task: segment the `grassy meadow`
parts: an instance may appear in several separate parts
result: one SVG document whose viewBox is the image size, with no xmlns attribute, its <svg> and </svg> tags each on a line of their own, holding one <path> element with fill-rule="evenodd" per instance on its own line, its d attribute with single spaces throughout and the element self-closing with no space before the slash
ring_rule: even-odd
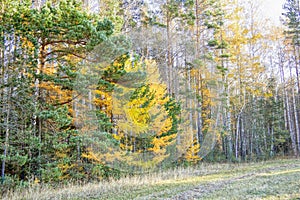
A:
<svg viewBox="0 0 300 200">
<path fill-rule="evenodd" d="M 80 185 L 73 184 L 63 186 L 59 188 L 52 188 L 49 186 L 37 185 L 25 190 L 12 191 L 4 195 L 2 199 L 70 199 L 78 200 L 83 199 L 160 199 L 261 199 L 300 199 L 300 159 L 279 159 L 281 160 L 266 161 L 262 162 L 237 164 L 232 163 L 220 164 L 212 164 L 202 163 L 194 167 L 182 168 L 178 168 L 161 172 L 138 175 L 117 180 L 105 181 Z"/>
</svg>

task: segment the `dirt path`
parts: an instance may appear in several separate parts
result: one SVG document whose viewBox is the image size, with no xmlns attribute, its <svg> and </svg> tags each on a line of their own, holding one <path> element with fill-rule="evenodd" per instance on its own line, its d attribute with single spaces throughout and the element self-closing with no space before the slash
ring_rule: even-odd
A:
<svg viewBox="0 0 300 200">
<path fill-rule="evenodd" d="M 287 164 L 260 169 L 253 171 L 246 171 L 242 175 L 226 176 L 226 174 L 220 174 L 220 180 L 213 181 L 207 182 L 202 182 L 188 189 L 181 191 L 179 191 L 183 188 L 176 188 L 168 189 L 149 195 L 137 198 L 135 199 L 157 199 L 180 200 L 203 199 L 216 199 L 214 198 L 223 199 L 235 199 L 235 197 L 226 196 L 226 190 L 233 188 L 237 190 L 247 190 L 247 186 L 249 186 L 250 195 L 249 192 L 245 193 L 244 199 L 252 199 L 256 198 L 261 199 L 270 197 L 272 199 L 291 199 L 288 197 L 294 193 L 292 192 L 284 194 L 284 185 L 283 188 L 283 192 L 281 191 L 277 192 L 276 189 L 270 191 L 266 189 L 264 194 L 264 189 L 258 190 L 258 192 L 251 194 L 251 190 L 256 187 L 268 187 L 272 188 L 272 182 L 274 179 L 274 184 L 277 182 L 284 184 L 286 186 L 291 179 L 288 175 L 290 175 L 293 177 L 298 177 L 298 185 L 296 182 L 296 189 L 299 188 L 295 195 L 291 196 L 294 199 L 300 199 L 300 164 Z M 211 194 L 221 191 L 225 191 L 224 196 L 216 196 L 210 198 Z M 273 193 L 278 193 L 277 196 L 272 197 Z M 240 199 L 237 196 L 236 199 Z M 235 174 L 234 170 L 232 173 Z M 262 183 L 259 182 L 262 180 Z M 167 195 L 168 197 L 164 197 Z"/>
<path fill-rule="evenodd" d="M 181 194 L 176 195 L 171 198 L 167 198 L 169 199 L 178 200 L 182 200 L 199 199 L 206 195 L 222 188 L 226 185 L 232 184 L 233 182 L 245 179 L 248 179 L 252 177 L 256 176 L 256 174 L 249 174 L 247 175 L 246 175 L 223 181 L 215 182 L 203 185 L 199 185 L 199 186 L 194 188 L 180 193 Z"/>
</svg>

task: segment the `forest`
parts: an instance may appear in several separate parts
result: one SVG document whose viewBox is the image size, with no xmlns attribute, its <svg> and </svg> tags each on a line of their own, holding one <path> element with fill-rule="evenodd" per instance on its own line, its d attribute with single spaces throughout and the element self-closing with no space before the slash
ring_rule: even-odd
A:
<svg viewBox="0 0 300 200">
<path fill-rule="evenodd" d="M 133 174 L 182 166 L 196 165 L 202 162 L 244 162 L 264 160 L 280 157 L 297 157 L 300 153 L 300 17 L 299 0 L 285 0 L 279 26 L 264 17 L 260 1 L 242 0 L 168 0 L 161 1 L 121 0 L 0 0 L 0 96 L 1 190 L 32 183 L 67 183 L 71 181 L 94 181 L 120 177 L 125 174 Z"/>
</svg>

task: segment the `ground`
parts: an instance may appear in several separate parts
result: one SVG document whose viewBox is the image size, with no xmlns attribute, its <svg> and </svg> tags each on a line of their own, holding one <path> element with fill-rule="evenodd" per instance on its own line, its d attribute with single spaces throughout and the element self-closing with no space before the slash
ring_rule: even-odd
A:
<svg viewBox="0 0 300 200">
<path fill-rule="evenodd" d="M 179 168 L 162 172 L 151 173 L 125 178 L 119 180 L 81 185 L 70 185 L 60 189 L 52 189 L 45 187 L 37 187 L 30 190 L 15 192 L 4 198 L 11 199 L 94 199 L 179 199 L 252 199 L 300 199 L 300 159 L 281 159 L 270 161 L 253 163 L 233 164 L 212 164 L 202 163 L 195 167 L 183 168 Z"/>
</svg>

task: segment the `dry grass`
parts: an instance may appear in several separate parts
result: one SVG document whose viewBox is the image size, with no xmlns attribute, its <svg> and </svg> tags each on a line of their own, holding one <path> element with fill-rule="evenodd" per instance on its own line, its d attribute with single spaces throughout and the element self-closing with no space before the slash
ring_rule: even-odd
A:
<svg viewBox="0 0 300 200">
<path fill-rule="evenodd" d="M 179 168 L 177 169 L 125 178 L 119 180 L 105 181 L 93 184 L 77 185 L 69 185 L 56 189 L 45 186 L 39 186 L 33 187 L 27 190 L 11 192 L 7 194 L 2 199 L 101 199 L 197 199 L 260 199 L 264 198 L 269 199 L 287 199 L 300 197 L 300 159 L 288 159 L 286 160 L 280 160 L 256 163 L 234 164 L 201 164 L 193 168 Z"/>
</svg>

